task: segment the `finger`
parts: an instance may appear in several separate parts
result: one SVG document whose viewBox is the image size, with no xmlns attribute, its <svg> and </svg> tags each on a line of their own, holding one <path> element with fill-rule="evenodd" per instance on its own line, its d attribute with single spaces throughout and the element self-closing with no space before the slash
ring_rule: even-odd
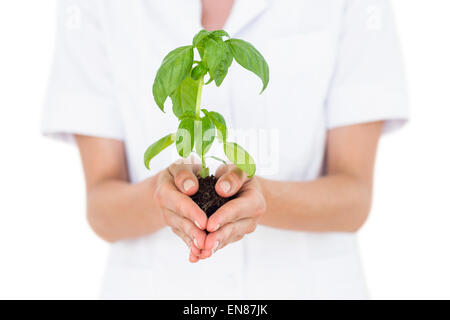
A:
<svg viewBox="0 0 450 320">
<path fill-rule="evenodd" d="M 212 250 L 202 250 L 201 252 L 201 256 L 200 254 L 199 259 L 206 259 L 211 257 L 213 253 Z"/>
<path fill-rule="evenodd" d="M 239 168 L 235 166 L 229 166 L 228 171 L 221 175 L 216 184 L 215 189 L 218 194 L 223 197 L 229 197 L 234 195 L 240 190 L 244 183 L 249 180 L 246 174 Z"/>
<path fill-rule="evenodd" d="M 240 239 L 245 235 L 254 232 L 256 228 L 257 224 L 257 219 L 247 218 L 248 219 L 243 219 L 236 222 L 225 225 L 217 231 L 207 235 L 202 253 L 210 251 L 213 253 L 218 250 L 222 248 L 228 244 Z"/>
<path fill-rule="evenodd" d="M 190 247 L 191 249 L 193 242 L 190 237 L 187 236 L 184 232 L 180 230 L 175 228 L 171 228 L 174 233 L 185 242 L 189 249 Z"/>
<path fill-rule="evenodd" d="M 193 244 L 193 242 L 183 231 L 173 228 L 172 227 L 172 231 L 176 234 L 182 239 L 183 239 L 190 249 L 190 256 L 189 261 L 193 263 L 198 262 L 200 258 L 201 252 L 200 248 L 199 250 L 195 245 L 191 245 Z"/>
<path fill-rule="evenodd" d="M 174 163 L 170 166 L 169 166 L 168 170 L 173 177 L 176 187 L 182 192 L 190 196 L 194 194 L 198 191 L 198 181 L 195 172 L 198 168 L 198 164 L 194 164 L 188 159 L 180 159 Z"/>
<path fill-rule="evenodd" d="M 244 237 L 244 235 L 236 235 L 228 241 L 225 242 L 221 244 L 220 241 L 216 241 L 215 243 L 215 247 L 214 248 L 210 250 L 204 249 L 201 251 L 201 255 L 198 257 L 201 259 L 205 259 L 211 257 L 217 250 L 221 249 L 227 245 L 231 243 L 239 241 L 243 239 Z"/>
<path fill-rule="evenodd" d="M 159 183 L 158 187 L 155 192 L 155 200 L 159 205 L 160 207 L 169 209 L 170 211 L 175 212 L 179 215 L 193 222 L 199 229 L 203 230 L 206 228 L 207 220 L 207 216 L 190 197 L 178 191 L 176 187 L 170 181 L 164 181 Z"/>
<path fill-rule="evenodd" d="M 183 232 L 187 236 L 188 236 L 195 246 L 201 250 L 204 246 L 204 242 L 206 238 L 206 233 L 193 224 L 191 221 L 183 217 L 181 217 L 175 213 L 165 208 L 163 213 L 164 217 L 164 221 L 170 226 Z"/>
<path fill-rule="evenodd" d="M 215 175 L 218 179 L 219 178 L 229 170 L 233 165 L 234 164 L 221 164 L 217 169 L 215 173 Z"/>
<path fill-rule="evenodd" d="M 244 191 L 239 197 L 228 202 L 217 210 L 207 221 L 207 230 L 210 232 L 216 232 L 220 227 L 230 223 L 232 223 L 245 218 L 251 218 L 259 216 L 265 209 L 265 202 L 260 193 L 252 188 Z"/>
<path fill-rule="evenodd" d="M 199 257 L 201 255 L 201 251 L 203 250 L 197 248 L 194 244 L 193 246 L 191 246 L 190 250 L 190 254 L 194 256 Z"/>
<path fill-rule="evenodd" d="M 191 254 L 190 253 L 189 261 L 192 263 L 197 263 L 199 261 L 199 257 L 195 256 Z"/>
</svg>

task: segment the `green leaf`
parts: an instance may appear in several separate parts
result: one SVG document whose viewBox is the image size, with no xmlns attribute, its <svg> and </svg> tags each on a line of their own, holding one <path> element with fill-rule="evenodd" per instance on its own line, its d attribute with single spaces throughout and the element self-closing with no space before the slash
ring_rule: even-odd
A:
<svg viewBox="0 0 450 320">
<path fill-rule="evenodd" d="M 203 45 L 202 44 L 198 44 L 196 47 L 198 51 L 201 58 L 202 59 L 204 59 L 204 53 L 205 49 Z"/>
<path fill-rule="evenodd" d="M 205 50 L 204 53 L 204 57 L 209 70 L 211 76 L 214 80 L 217 86 L 219 87 L 225 78 L 231 65 L 233 61 L 233 57 L 232 53 L 229 48 L 221 38 L 210 37 L 204 40 L 205 44 L 204 45 Z"/>
<path fill-rule="evenodd" d="M 192 79 L 197 80 L 198 80 L 203 76 L 207 74 L 208 70 L 208 69 L 204 64 L 200 62 L 191 72 L 191 75 Z"/>
<path fill-rule="evenodd" d="M 164 104 L 168 96 L 174 92 L 180 84 L 190 73 L 193 63 L 193 46 L 183 46 L 172 51 L 165 57 L 156 75 L 153 86 L 153 94 L 155 101 L 161 110 L 164 111 Z"/>
<path fill-rule="evenodd" d="M 175 140 L 175 134 L 169 134 L 149 146 L 144 155 L 144 163 L 147 169 L 150 169 L 149 166 L 150 161 L 157 155 L 166 148 L 172 144 Z"/>
<path fill-rule="evenodd" d="M 207 85 L 213 81 L 214 81 L 214 79 L 211 75 L 210 77 L 206 83 L 204 84 Z"/>
<path fill-rule="evenodd" d="M 224 30 L 216 30 L 211 32 L 210 31 L 210 36 L 216 37 L 220 37 L 221 38 L 225 36 L 226 37 L 230 38 L 229 34 Z"/>
<path fill-rule="evenodd" d="M 193 41 L 193 46 L 196 47 L 206 38 L 210 35 L 210 32 L 206 30 L 203 29 L 194 36 Z"/>
<path fill-rule="evenodd" d="M 227 163 L 226 161 L 218 157 L 214 156 L 209 156 L 206 158 L 210 158 L 220 162 L 226 165 Z"/>
<path fill-rule="evenodd" d="M 185 158 L 189 156 L 193 150 L 194 144 L 194 120 L 190 118 L 184 118 L 180 123 L 178 129 L 176 133 L 176 145 L 177 151 L 180 156 Z"/>
<path fill-rule="evenodd" d="M 217 129 L 218 133 L 218 138 L 221 143 L 225 142 L 227 138 L 227 129 L 226 122 L 223 116 L 217 112 L 211 111 L 207 111 L 206 109 L 202 109 L 202 111 L 213 123 Z"/>
<path fill-rule="evenodd" d="M 267 63 L 262 55 L 257 50 L 254 46 L 247 42 L 243 40 L 237 39 L 229 39 L 224 43 L 227 43 L 235 59 L 241 66 L 257 75 L 261 79 L 263 83 L 263 88 L 261 93 L 265 90 L 268 84 L 269 80 L 269 68 Z"/>
<path fill-rule="evenodd" d="M 223 30 L 208 31 L 202 30 L 194 37 L 193 44 L 198 50 L 201 57 L 204 61 L 211 76 L 210 80 L 214 80 L 217 86 L 220 86 L 227 74 L 229 68 L 233 60 L 233 56 L 228 46 L 222 39 L 224 36 L 229 38 L 229 34 Z M 195 79 L 200 76 L 198 75 L 200 68 L 203 72 L 206 70 L 200 67 L 195 72 L 196 74 L 192 73 L 192 77 Z"/>
<path fill-rule="evenodd" d="M 187 111 L 183 113 L 179 118 L 179 120 L 188 119 L 196 120 L 196 116 L 195 112 L 191 111 Z"/>
<path fill-rule="evenodd" d="M 226 142 L 224 145 L 224 152 L 228 159 L 245 172 L 247 173 L 248 177 L 253 177 L 256 171 L 256 167 L 255 162 L 248 152 L 236 143 L 232 142 Z"/>
<path fill-rule="evenodd" d="M 229 34 L 224 30 L 220 30 L 208 31 L 203 29 L 194 36 L 193 41 L 193 46 L 196 47 L 202 43 L 202 41 L 209 37 L 218 38 L 226 37 L 230 38 Z"/>
<path fill-rule="evenodd" d="M 205 58 L 204 57 L 205 46 L 204 48 L 205 39 L 209 39 L 209 32 L 205 30 L 203 30 L 207 32 L 205 33 L 199 34 L 198 39 L 195 39 L 194 37 L 194 47 L 197 48 L 198 51 L 201 59 Z"/>
<path fill-rule="evenodd" d="M 203 155 L 205 155 L 211 148 L 215 138 L 216 132 L 215 127 L 212 121 L 207 117 L 203 117 L 201 120 L 202 124 L 203 140 L 203 146 L 202 151 L 203 149 Z"/>
<path fill-rule="evenodd" d="M 199 82 L 194 80 L 189 76 L 184 79 L 176 89 L 170 96 L 173 105 L 172 109 L 174 114 L 179 118 L 186 112 L 191 112 L 195 113 L 196 106 L 196 102 Z"/>
<path fill-rule="evenodd" d="M 195 146 L 197 154 L 201 156 L 205 155 L 210 149 L 214 141 L 215 137 L 215 127 L 213 123 L 207 116 L 201 118 L 201 121 L 195 121 Z"/>
</svg>

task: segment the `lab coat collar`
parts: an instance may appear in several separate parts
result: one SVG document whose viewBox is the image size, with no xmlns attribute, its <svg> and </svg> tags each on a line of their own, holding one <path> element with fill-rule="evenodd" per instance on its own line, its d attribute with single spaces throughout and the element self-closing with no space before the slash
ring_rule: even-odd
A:
<svg viewBox="0 0 450 320">
<path fill-rule="evenodd" d="M 235 2 L 232 11 L 224 28 L 232 37 L 237 34 L 246 26 L 262 13 L 268 6 L 268 0 L 235 0 Z"/>
</svg>

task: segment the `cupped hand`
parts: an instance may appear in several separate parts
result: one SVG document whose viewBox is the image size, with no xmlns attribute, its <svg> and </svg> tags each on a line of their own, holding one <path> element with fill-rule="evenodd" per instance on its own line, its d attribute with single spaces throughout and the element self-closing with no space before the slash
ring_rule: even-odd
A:
<svg viewBox="0 0 450 320">
<path fill-rule="evenodd" d="M 247 234 L 254 232 L 257 226 L 259 218 L 263 215 L 266 209 L 266 202 L 260 184 L 256 178 L 248 178 L 246 174 L 240 169 L 233 165 L 222 165 L 217 171 L 215 176 L 219 178 L 215 187 L 217 193 L 223 197 L 230 197 L 236 194 L 236 198 L 229 201 L 215 212 L 207 221 L 206 229 L 210 232 L 206 237 L 203 247 L 199 255 L 195 254 L 199 251 L 191 252 L 191 257 L 202 259 L 209 257 L 218 250 L 233 242 L 240 240 Z"/>
<path fill-rule="evenodd" d="M 190 160 L 180 159 L 164 170 L 159 173 L 156 189 L 154 195 L 155 201 L 161 209 L 161 213 L 164 221 L 172 230 L 177 235 L 190 247 L 191 252 L 189 260 L 192 262 L 197 262 L 202 249 L 204 248 L 206 238 L 207 216 L 190 197 L 198 191 L 198 182 L 196 174 L 200 169 L 200 165 L 192 164 Z"/>
</svg>

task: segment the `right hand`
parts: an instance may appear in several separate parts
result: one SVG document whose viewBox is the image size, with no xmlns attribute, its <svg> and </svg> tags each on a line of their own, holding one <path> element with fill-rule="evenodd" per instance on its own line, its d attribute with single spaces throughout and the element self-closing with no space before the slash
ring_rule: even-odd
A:
<svg viewBox="0 0 450 320">
<path fill-rule="evenodd" d="M 190 197 L 197 192 L 199 186 L 196 174 L 200 169 L 200 165 L 194 164 L 189 160 L 180 159 L 159 173 L 156 189 L 154 195 L 154 200 L 160 208 L 163 219 L 168 226 L 172 228 L 172 231 L 182 239 L 190 249 L 190 254 L 189 261 L 194 263 L 198 261 L 202 249 L 204 248 L 206 236 L 207 216 Z"/>
</svg>

